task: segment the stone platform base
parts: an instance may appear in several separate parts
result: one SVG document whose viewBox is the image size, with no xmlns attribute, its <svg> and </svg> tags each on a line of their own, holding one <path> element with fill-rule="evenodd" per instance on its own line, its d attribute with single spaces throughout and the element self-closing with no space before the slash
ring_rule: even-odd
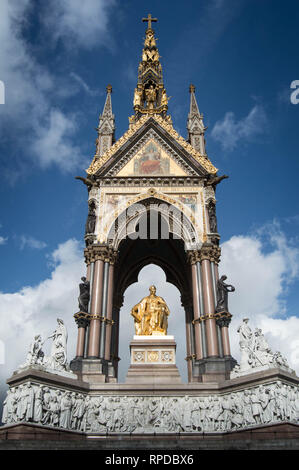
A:
<svg viewBox="0 0 299 470">
<path fill-rule="evenodd" d="M 151 451 L 190 450 L 299 450 L 299 425 L 291 423 L 279 423 L 275 425 L 261 426 L 248 430 L 231 432 L 219 434 L 207 433 L 187 434 L 181 435 L 176 433 L 154 434 L 150 435 L 140 434 L 91 434 L 49 428 L 27 423 L 21 423 L 13 425 L 8 425 L 0 428 L 0 450 L 99 450 L 117 452 L 120 456 L 122 450 L 147 450 Z M 144 454 L 145 459 L 147 454 Z"/>
<path fill-rule="evenodd" d="M 181 384 L 182 382 L 176 363 L 176 344 L 173 336 L 168 335 L 162 336 L 134 336 L 134 340 L 130 342 L 131 362 L 127 375 L 126 383 L 134 383 L 172 384 Z"/>
</svg>

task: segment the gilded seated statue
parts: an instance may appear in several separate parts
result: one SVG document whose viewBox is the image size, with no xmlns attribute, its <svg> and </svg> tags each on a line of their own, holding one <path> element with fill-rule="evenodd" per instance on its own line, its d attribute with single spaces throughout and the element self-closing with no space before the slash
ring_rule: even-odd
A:
<svg viewBox="0 0 299 470">
<path fill-rule="evenodd" d="M 156 295 L 156 287 L 154 286 L 149 287 L 150 295 L 144 298 L 136 305 L 131 309 L 131 314 L 134 318 L 135 328 L 135 335 L 167 335 L 169 309 L 164 299 Z"/>
</svg>

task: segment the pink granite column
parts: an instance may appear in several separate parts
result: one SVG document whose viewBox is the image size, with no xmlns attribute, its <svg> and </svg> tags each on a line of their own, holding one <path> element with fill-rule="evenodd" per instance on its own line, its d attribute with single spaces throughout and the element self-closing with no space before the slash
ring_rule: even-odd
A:
<svg viewBox="0 0 299 470">
<path fill-rule="evenodd" d="M 103 291 L 103 277 L 104 261 L 100 259 L 95 261 L 93 280 L 91 300 L 90 307 L 90 315 L 96 315 L 101 316 L 102 299 Z M 101 322 L 100 318 L 92 318 L 90 322 L 89 338 L 88 353 L 88 357 L 93 358 L 99 357 L 100 337 Z"/>
<path fill-rule="evenodd" d="M 107 308 L 107 319 L 106 326 L 105 349 L 105 359 L 109 361 L 111 358 L 111 344 L 112 322 L 112 318 L 113 296 L 113 292 L 114 270 L 114 265 L 110 263 L 109 267 L 108 282 Z"/>
<path fill-rule="evenodd" d="M 86 275 L 86 279 L 89 281 L 90 281 L 91 275 L 91 263 L 87 265 Z"/>
<path fill-rule="evenodd" d="M 230 342 L 229 337 L 229 326 L 230 320 L 224 320 L 221 325 L 221 334 L 223 349 L 223 355 L 226 356 L 231 356 Z M 219 274 L 218 265 L 219 264 L 215 263 L 215 273 L 216 283 L 219 279 Z"/>
<path fill-rule="evenodd" d="M 189 309 L 185 308 L 185 313 L 186 333 L 186 350 L 187 356 L 186 358 L 187 362 L 188 382 L 192 382 L 192 355 L 191 330 L 192 324 L 190 324 L 190 316 Z"/>
<path fill-rule="evenodd" d="M 228 324 L 225 324 L 225 325 L 221 327 L 221 332 L 223 348 L 223 352 L 224 356 L 231 356 L 230 344 L 229 339 L 228 328 Z"/>
<path fill-rule="evenodd" d="M 208 357 L 219 357 L 218 337 L 217 339 L 216 319 L 212 317 L 215 313 L 215 308 L 213 287 L 213 283 L 211 269 L 211 264 L 209 259 L 203 259 L 201 263 L 202 272 L 203 290 L 203 296 L 205 315 L 207 318 L 205 321 L 206 330 L 207 350 Z"/>
<path fill-rule="evenodd" d="M 194 315 L 194 321 L 195 343 L 195 349 L 196 359 L 200 360 L 203 358 L 202 349 L 202 342 L 200 322 L 200 305 L 198 285 L 198 280 L 196 264 L 193 263 L 191 266 L 192 278 L 193 305 Z"/>
<path fill-rule="evenodd" d="M 77 318 L 76 322 L 78 326 L 77 344 L 76 351 L 76 358 L 80 358 L 84 357 L 84 352 L 86 340 L 86 331 L 88 323 L 88 320 L 83 318 Z M 90 262 L 87 266 L 86 278 L 88 282 L 89 280 L 90 282 L 91 270 L 91 266 Z"/>
<path fill-rule="evenodd" d="M 81 358 L 84 356 L 85 339 L 86 323 L 87 322 L 82 321 L 78 321 L 78 334 L 77 339 L 76 358 L 82 357 Z"/>
</svg>

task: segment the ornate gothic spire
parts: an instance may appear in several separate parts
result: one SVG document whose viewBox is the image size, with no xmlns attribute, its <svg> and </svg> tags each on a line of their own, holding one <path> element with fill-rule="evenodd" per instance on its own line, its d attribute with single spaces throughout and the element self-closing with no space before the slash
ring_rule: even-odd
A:
<svg viewBox="0 0 299 470">
<path fill-rule="evenodd" d="M 104 154 L 111 147 L 115 141 L 115 122 L 114 115 L 112 112 L 112 99 L 111 101 L 112 86 L 108 85 L 106 88 L 107 94 L 105 104 L 102 113 L 99 118 L 99 124 L 97 129 L 98 133 L 98 137 L 96 141 L 96 155 L 100 156 Z"/>
<path fill-rule="evenodd" d="M 191 84 L 189 88 L 190 96 L 190 110 L 188 116 L 187 124 L 188 136 L 188 142 L 197 150 L 203 155 L 206 155 L 204 134 L 206 129 L 203 122 L 203 115 L 199 111 L 195 95 L 195 86 Z"/>
<path fill-rule="evenodd" d="M 152 22 L 156 22 L 157 18 L 152 18 L 150 14 L 142 20 L 148 22 L 148 26 L 146 32 L 146 37 L 144 41 L 144 46 L 142 52 L 142 59 L 138 68 L 138 80 L 137 87 L 135 88 L 133 105 L 134 107 L 135 115 L 130 118 L 130 122 L 135 122 L 144 114 L 159 114 L 165 117 L 168 107 L 168 100 L 163 82 L 162 69 L 159 59 L 160 58 L 153 29 L 152 28 Z"/>
</svg>

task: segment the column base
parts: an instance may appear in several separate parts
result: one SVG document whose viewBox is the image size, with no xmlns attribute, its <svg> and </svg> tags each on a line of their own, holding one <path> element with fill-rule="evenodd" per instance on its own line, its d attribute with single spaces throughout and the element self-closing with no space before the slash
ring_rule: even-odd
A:
<svg viewBox="0 0 299 470">
<path fill-rule="evenodd" d="M 230 379 L 230 373 L 237 363 L 237 361 L 231 356 L 221 357 L 210 357 L 203 359 L 199 360 L 195 360 L 193 364 L 193 381 L 206 383 L 213 382 L 220 382 Z"/>
<path fill-rule="evenodd" d="M 83 381 L 91 383 L 116 383 L 117 381 L 114 368 L 113 363 L 104 359 L 100 359 L 97 357 L 90 357 L 86 358 L 80 357 L 75 357 L 70 364 L 70 369 Z"/>
<path fill-rule="evenodd" d="M 107 361 L 97 358 L 75 358 L 70 364 L 71 370 L 75 372 L 82 381 L 92 383 L 106 383 L 107 374 Z"/>
</svg>

